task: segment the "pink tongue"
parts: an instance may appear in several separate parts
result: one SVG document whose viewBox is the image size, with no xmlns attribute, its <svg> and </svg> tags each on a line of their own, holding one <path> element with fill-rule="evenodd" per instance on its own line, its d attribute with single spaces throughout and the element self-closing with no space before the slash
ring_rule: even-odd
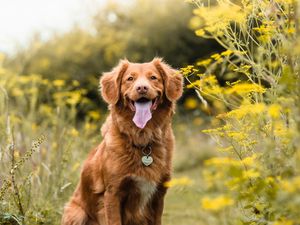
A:
<svg viewBox="0 0 300 225">
<path fill-rule="evenodd" d="M 146 102 L 141 102 L 143 103 L 136 102 L 134 103 L 135 107 L 135 114 L 133 120 L 133 121 L 136 125 L 138 127 L 142 129 L 144 128 L 147 123 L 152 117 L 151 110 L 152 102 L 150 101 Z"/>
</svg>

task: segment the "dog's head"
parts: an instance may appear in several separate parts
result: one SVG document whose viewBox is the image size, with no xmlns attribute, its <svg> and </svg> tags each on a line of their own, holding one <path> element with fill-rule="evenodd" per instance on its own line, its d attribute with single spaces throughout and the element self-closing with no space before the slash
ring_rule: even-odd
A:
<svg viewBox="0 0 300 225">
<path fill-rule="evenodd" d="M 145 63 L 131 63 L 127 60 L 123 60 L 110 72 L 103 74 L 100 81 L 101 93 L 103 98 L 108 104 L 113 105 L 120 103 L 124 107 L 134 112 L 133 122 L 142 129 L 151 118 L 153 113 L 165 102 L 163 101 L 175 102 L 182 94 L 182 84 L 183 80 L 181 75 L 175 70 L 165 63 L 159 58 L 154 58 L 151 62 Z"/>
</svg>

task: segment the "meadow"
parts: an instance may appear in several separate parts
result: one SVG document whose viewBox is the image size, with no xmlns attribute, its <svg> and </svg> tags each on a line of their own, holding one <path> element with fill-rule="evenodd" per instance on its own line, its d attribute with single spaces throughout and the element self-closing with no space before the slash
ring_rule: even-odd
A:
<svg viewBox="0 0 300 225">
<path fill-rule="evenodd" d="M 254 0 L 232 1 L 228 0 L 206 1 L 191 0 L 184 4 L 192 4 L 193 14 L 188 25 L 199 39 L 212 39 L 220 45 L 222 49 L 179 69 L 186 80 L 185 94 L 178 107 L 173 126 L 176 138 L 176 150 L 174 158 L 174 175 L 172 180 L 164 185 L 170 188 L 166 198 L 163 224 L 170 225 L 184 224 L 189 225 L 243 225 L 295 225 L 300 224 L 300 98 L 299 55 L 300 51 L 299 24 L 299 5 L 297 0 Z M 25 74 L 6 65 L 4 57 L 0 57 L 0 224 L 59 224 L 63 207 L 74 189 L 79 177 L 82 163 L 89 151 L 101 141 L 100 128 L 107 113 L 104 107 L 97 107 L 97 102 L 101 97 L 90 98 L 90 90 L 83 86 L 80 77 L 68 79 L 46 76 L 32 72 Z"/>
</svg>

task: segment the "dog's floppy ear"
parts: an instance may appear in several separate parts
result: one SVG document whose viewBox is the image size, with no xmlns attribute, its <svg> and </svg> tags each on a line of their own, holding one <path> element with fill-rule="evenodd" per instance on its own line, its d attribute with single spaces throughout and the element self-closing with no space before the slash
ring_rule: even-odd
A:
<svg viewBox="0 0 300 225">
<path fill-rule="evenodd" d="M 183 89 L 183 78 L 181 74 L 176 70 L 172 68 L 167 64 L 163 62 L 161 58 L 154 58 L 152 62 L 163 78 L 165 90 L 165 94 L 168 100 L 172 101 L 176 101 L 177 100 L 181 97 Z"/>
<path fill-rule="evenodd" d="M 108 104 L 112 104 L 113 105 L 117 103 L 120 97 L 120 89 L 122 77 L 123 75 L 126 71 L 128 67 L 129 63 L 127 60 L 121 60 L 117 66 L 110 72 L 103 73 L 102 77 L 100 79 L 100 88 L 102 97 Z"/>
</svg>

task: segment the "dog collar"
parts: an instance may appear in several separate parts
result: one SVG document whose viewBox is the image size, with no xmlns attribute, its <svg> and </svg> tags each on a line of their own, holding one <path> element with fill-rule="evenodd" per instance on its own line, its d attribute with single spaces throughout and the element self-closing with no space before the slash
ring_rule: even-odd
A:
<svg viewBox="0 0 300 225">
<path fill-rule="evenodd" d="M 152 150 L 151 144 L 150 143 L 144 146 L 138 146 L 133 144 L 134 147 L 140 149 L 141 149 L 143 156 L 141 158 L 141 162 L 142 162 L 144 166 L 150 166 L 153 162 L 153 157 L 151 156 Z"/>
</svg>

